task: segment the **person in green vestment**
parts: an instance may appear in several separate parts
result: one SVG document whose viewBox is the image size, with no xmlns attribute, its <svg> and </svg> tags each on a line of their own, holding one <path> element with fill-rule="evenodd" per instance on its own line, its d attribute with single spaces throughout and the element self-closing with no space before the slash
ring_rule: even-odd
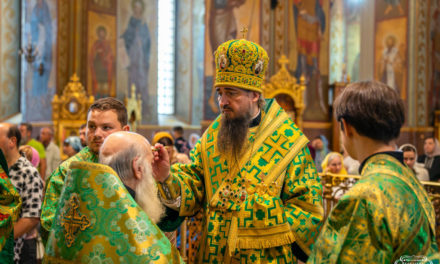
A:
<svg viewBox="0 0 440 264">
<path fill-rule="evenodd" d="M 79 152 L 62 163 L 58 167 L 49 177 L 46 182 L 45 195 L 42 207 L 41 218 L 42 236 L 43 240 L 47 240 L 47 236 L 51 229 L 57 208 L 59 203 L 59 199 L 65 183 L 65 179 L 68 173 L 70 164 L 74 161 L 98 162 L 98 157 L 99 149 L 106 137 L 111 134 L 118 131 L 128 131 L 129 127 L 127 123 L 127 112 L 123 103 L 116 99 L 111 97 L 107 97 L 98 100 L 93 103 L 88 110 L 87 119 L 87 125 L 86 134 L 88 145 Z"/>
<path fill-rule="evenodd" d="M 155 159 L 153 166 L 162 201 L 168 207 L 178 212 L 180 217 L 191 216 L 202 210 L 203 214 L 202 235 L 196 263 L 295 263 L 297 259 L 306 260 L 311 248 L 318 234 L 323 216 L 322 199 L 322 188 L 314 163 L 307 146 L 308 140 L 274 99 L 264 100 L 262 96 L 262 85 L 268 62 L 267 52 L 256 43 L 241 39 L 228 41 L 219 46 L 215 54 L 216 76 L 215 85 L 222 114 L 209 127 L 191 152 L 191 164 L 173 164 L 169 172 L 169 158 L 167 152 L 160 144 L 156 144 Z M 169 223 L 174 220 L 168 217 Z"/>
<path fill-rule="evenodd" d="M 14 264 L 14 234 L 13 230 L 14 224 L 18 219 L 22 204 L 21 198 L 18 192 L 12 184 L 9 178 L 7 162 L 2 150 L 0 148 L 0 263 L 5 264 Z"/>
<path fill-rule="evenodd" d="M 47 264 L 70 263 L 130 263 L 183 263 L 178 251 L 155 224 L 150 215 L 138 205 L 116 172 L 108 166 L 96 163 L 72 161 L 69 168 L 71 173 L 66 179 L 65 186 L 60 198 L 56 219 L 52 225 L 43 262 Z M 141 158 L 142 164 L 146 161 Z"/>
<path fill-rule="evenodd" d="M 396 151 L 395 144 L 404 121 L 404 105 L 397 92 L 385 84 L 375 81 L 364 81 L 348 85 L 337 98 L 334 104 L 335 115 L 340 124 L 340 134 L 343 146 L 351 157 L 361 161 L 361 178 L 339 201 L 330 213 L 316 242 L 307 263 L 431 263 L 427 261 L 439 251 L 435 238 L 435 216 L 433 207 L 424 188 L 411 170 L 404 164 L 402 152 Z"/>
</svg>

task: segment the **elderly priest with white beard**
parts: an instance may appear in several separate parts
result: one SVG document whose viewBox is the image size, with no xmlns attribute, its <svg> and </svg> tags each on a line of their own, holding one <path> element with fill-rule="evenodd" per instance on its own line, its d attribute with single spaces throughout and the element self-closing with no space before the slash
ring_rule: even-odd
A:
<svg viewBox="0 0 440 264">
<path fill-rule="evenodd" d="M 144 137 L 138 134 L 130 132 L 116 132 L 106 138 L 100 150 L 99 156 L 101 164 L 85 162 L 71 162 L 71 176 L 67 178 L 65 188 L 60 201 L 60 205 L 46 247 L 45 263 L 76 262 L 89 263 L 99 261 L 103 263 L 183 263 L 177 250 L 169 241 L 156 224 L 164 214 L 164 208 L 158 198 L 158 191 L 152 175 L 151 162 L 153 158 L 150 145 Z"/>
</svg>

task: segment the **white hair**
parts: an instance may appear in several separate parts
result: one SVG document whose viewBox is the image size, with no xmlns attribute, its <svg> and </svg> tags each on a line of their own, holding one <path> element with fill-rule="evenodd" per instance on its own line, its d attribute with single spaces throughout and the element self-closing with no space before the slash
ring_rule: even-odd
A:
<svg viewBox="0 0 440 264">
<path fill-rule="evenodd" d="M 152 175 L 152 168 L 150 163 L 145 159 L 144 160 L 142 168 L 143 172 L 143 177 L 140 182 L 136 187 L 136 200 L 139 205 L 146 213 L 154 223 L 158 223 L 164 215 L 165 211 L 165 208 L 160 200 L 156 183 Z"/>
<path fill-rule="evenodd" d="M 120 151 L 107 156 L 103 155 L 99 155 L 99 162 L 113 168 L 120 178 L 123 183 L 127 183 L 127 181 L 133 180 L 135 177 L 133 171 L 133 160 L 137 159 L 136 161 L 136 165 L 142 167 L 142 178 L 135 188 L 136 195 L 135 200 L 146 213 L 154 223 L 158 223 L 164 214 L 165 210 L 158 196 L 158 189 L 152 173 L 152 168 L 145 155 L 145 151 L 142 147 L 142 145 L 136 144 L 130 144 Z"/>
</svg>

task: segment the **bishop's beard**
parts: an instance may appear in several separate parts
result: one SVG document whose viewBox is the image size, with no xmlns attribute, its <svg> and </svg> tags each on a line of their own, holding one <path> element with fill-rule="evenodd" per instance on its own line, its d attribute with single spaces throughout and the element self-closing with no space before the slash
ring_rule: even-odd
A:
<svg viewBox="0 0 440 264">
<path fill-rule="evenodd" d="M 160 200 L 158 194 L 158 189 L 152 175 L 152 168 L 148 161 L 144 161 L 143 168 L 143 176 L 140 183 L 136 187 L 136 201 L 140 206 L 143 209 L 153 222 L 157 224 L 164 215 L 165 209 Z"/>
<path fill-rule="evenodd" d="M 229 118 L 223 114 L 220 127 L 218 134 L 217 145 L 219 151 L 222 155 L 231 156 L 237 162 L 248 140 L 248 136 L 249 126 L 252 119 L 250 113 L 244 113 L 243 115 L 233 119 Z"/>
</svg>

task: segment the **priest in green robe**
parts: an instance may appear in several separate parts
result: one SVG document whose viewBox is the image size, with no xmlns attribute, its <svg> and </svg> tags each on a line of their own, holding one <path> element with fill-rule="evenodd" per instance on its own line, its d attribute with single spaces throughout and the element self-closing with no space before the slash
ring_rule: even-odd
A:
<svg viewBox="0 0 440 264">
<path fill-rule="evenodd" d="M 22 202 L 19 194 L 11 182 L 8 176 L 8 169 L 7 162 L 3 154 L 2 150 L 0 150 L 0 263 L 9 264 L 14 263 L 14 234 L 13 230 L 14 224 L 18 219 L 21 208 Z"/>
<path fill-rule="evenodd" d="M 177 250 L 169 241 L 148 215 L 136 202 L 133 197 L 113 169 L 108 166 L 89 162 L 75 162 L 70 163 L 71 174 L 67 176 L 66 180 L 46 246 L 46 252 L 43 263 L 162 263 L 179 263 L 183 262 Z"/>
<path fill-rule="evenodd" d="M 403 163 L 403 153 L 396 150 L 395 143 L 404 122 L 404 105 L 397 92 L 385 84 L 375 81 L 365 81 L 351 84 L 345 88 L 334 104 L 335 114 L 340 123 L 342 143 L 350 156 L 357 160 L 363 161 L 360 168 L 361 178 L 339 201 L 331 212 L 315 245 L 307 263 L 439 263 L 427 261 L 437 258 L 438 248 L 435 237 L 435 216 L 433 207 L 423 186 L 411 170 Z"/>
<path fill-rule="evenodd" d="M 178 212 L 180 216 L 191 216 L 203 209 L 202 235 L 196 263 L 296 263 L 297 258 L 306 260 L 319 231 L 323 215 L 322 200 L 322 189 L 314 163 L 307 146 L 308 140 L 274 99 L 264 100 L 262 96 L 262 84 L 268 64 L 267 52 L 259 45 L 244 39 L 228 41 L 219 46 L 215 54 L 216 70 L 215 88 L 222 113 L 208 128 L 191 153 L 192 163 L 187 165 L 179 164 L 172 165 L 170 174 L 167 153 L 163 147 L 156 145 L 155 175 L 164 204 Z"/>
</svg>

